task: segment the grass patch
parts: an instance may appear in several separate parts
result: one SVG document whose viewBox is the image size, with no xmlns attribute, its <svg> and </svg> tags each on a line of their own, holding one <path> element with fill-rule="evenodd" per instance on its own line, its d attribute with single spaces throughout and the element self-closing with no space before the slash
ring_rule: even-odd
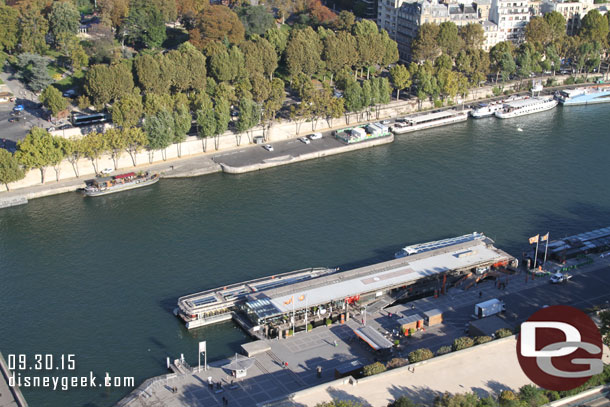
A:
<svg viewBox="0 0 610 407">
<path fill-rule="evenodd" d="M 55 83 L 55 86 L 63 92 L 69 89 L 80 89 L 82 85 L 85 74 L 84 70 L 78 70 L 72 76 L 68 76 L 59 81 Z"/>
</svg>

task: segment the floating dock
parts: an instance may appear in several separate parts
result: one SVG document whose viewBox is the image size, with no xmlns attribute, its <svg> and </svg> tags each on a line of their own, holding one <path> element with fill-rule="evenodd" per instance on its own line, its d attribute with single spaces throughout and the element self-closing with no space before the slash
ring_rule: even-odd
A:
<svg viewBox="0 0 610 407">
<path fill-rule="evenodd" d="M 176 311 L 190 329 L 233 318 L 253 336 L 264 338 L 289 335 L 310 325 L 316 326 L 333 321 L 344 321 L 348 319 L 350 309 L 359 311 L 364 307 L 373 307 L 377 301 L 389 298 L 395 300 L 441 292 L 466 275 L 470 274 L 481 268 L 502 268 L 510 266 L 517 267 L 517 259 L 493 246 L 493 241 L 482 234 L 477 233 L 470 239 L 457 238 L 450 243 L 445 240 L 429 244 L 431 250 L 401 258 L 346 271 L 326 268 L 302 270 L 231 285 L 186 296 L 179 299 Z"/>
</svg>

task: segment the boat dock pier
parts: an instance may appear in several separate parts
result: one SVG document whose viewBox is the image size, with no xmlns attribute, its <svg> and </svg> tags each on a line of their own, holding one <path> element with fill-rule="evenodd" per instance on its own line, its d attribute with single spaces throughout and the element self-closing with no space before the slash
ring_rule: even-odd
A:
<svg viewBox="0 0 610 407">
<path fill-rule="evenodd" d="M 475 275 L 517 266 L 517 259 L 493 246 L 494 241 L 482 234 L 474 234 L 433 242 L 423 246 L 420 252 L 392 260 L 341 272 L 336 269 L 307 269 L 239 283 L 186 296 L 180 298 L 175 313 L 184 320 L 188 329 L 195 328 L 226 320 L 233 319 L 250 335 L 258 339 L 290 336 L 301 330 L 310 330 L 314 327 L 335 322 L 345 322 L 354 314 L 366 309 L 381 309 L 397 301 L 429 295 L 438 295 L 465 276 Z"/>
</svg>

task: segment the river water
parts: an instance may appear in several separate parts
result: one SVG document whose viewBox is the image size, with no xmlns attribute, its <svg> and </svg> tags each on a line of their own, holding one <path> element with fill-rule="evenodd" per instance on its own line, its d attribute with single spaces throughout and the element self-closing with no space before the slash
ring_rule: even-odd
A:
<svg viewBox="0 0 610 407">
<path fill-rule="evenodd" d="M 150 188 L 90 199 L 71 193 L 31 201 L 28 205 L 0 211 L 0 348 L 3 354 L 27 354 L 29 366 L 34 366 L 34 354 L 75 355 L 76 371 L 58 370 L 43 372 L 47 375 L 89 375 L 135 376 L 136 385 L 149 377 L 165 373 L 165 357 L 183 355 L 196 365 L 197 341 L 207 339 L 210 360 L 232 355 L 247 338 L 229 322 L 189 332 L 172 313 L 178 296 L 251 278 L 313 266 L 355 266 L 387 259 L 403 245 L 479 231 L 493 238 L 499 247 L 520 257 L 529 236 L 550 231 L 551 239 L 610 225 L 610 189 L 608 185 L 610 150 L 610 105 L 563 108 L 511 120 L 483 119 L 396 137 L 392 144 L 239 176 L 219 174 L 180 180 L 162 180 Z M 57 391 L 23 388 L 24 394 L 31 406 L 110 406 L 129 392 L 130 388 Z"/>
</svg>

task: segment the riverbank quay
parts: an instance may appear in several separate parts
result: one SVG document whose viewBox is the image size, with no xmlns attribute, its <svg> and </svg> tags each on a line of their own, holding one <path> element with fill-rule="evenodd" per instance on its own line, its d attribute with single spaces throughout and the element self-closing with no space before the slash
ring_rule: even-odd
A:
<svg viewBox="0 0 610 407">
<path fill-rule="evenodd" d="M 223 171 L 232 174 L 238 174 L 339 154 L 390 143 L 395 139 L 393 135 L 347 145 L 328 135 L 322 139 L 312 141 L 309 145 L 297 140 L 291 140 L 275 143 L 276 149 L 272 152 L 267 151 L 256 145 L 251 145 L 220 154 L 202 154 L 180 160 L 176 159 L 153 165 L 141 165 L 129 170 L 159 172 L 164 179 L 196 177 Z M 84 181 L 92 176 L 82 176 L 77 178 L 8 191 L 0 194 L 0 209 L 25 204 L 32 199 L 58 194 L 76 191 L 84 186 Z"/>
<path fill-rule="evenodd" d="M 268 142 L 273 142 L 294 139 L 315 131 L 328 131 L 390 118 L 394 118 L 416 113 L 435 108 L 432 101 L 418 101 L 415 97 L 407 100 L 392 101 L 379 107 L 368 117 L 375 120 L 360 120 L 366 115 L 362 113 L 349 113 L 331 121 L 319 120 L 312 122 L 304 121 L 279 120 L 266 130 L 261 126 L 254 127 L 246 134 L 236 134 L 229 132 L 217 137 L 202 140 L 194 136 L 189 136 L 183 143 L 171 145 L 162 151 L 153 151 L 143 150 L 132 155 L 124 153 L 114 159 L 108 153 L 96 160 L 96 168 L 116 168 L 120 170 L 131 170 L 145 163 L 149 165 L 162 164 L 171 160 L 188 160 L 194 156 L 210 154 L 234 150 L 254 143 L 254 138 L 263 135 Z M 77 171 L 81 177 L 92 177 L 96 172 L 90 160 L 82 157 L 73 164 L 65 160 L 58 166 L 55 174 L 52 168 L 47 169 L 47 183 L 73 179 Z M 41 179 L 39 170 L 29 170 L 24 179 L 10 184 L 10 189 L 13 190 L 40 185 Z M 474 89 L 462 102 L 471 103 L 493 97 L 493 85 Z M 64 130 L 62 135 L 66 137 L 83 137 L 79 128 Z M 518 82 L 502 84 L 502 89 L 509 92 L 520 84 Z M 562 83 L 569 76 L 558 76 L 554 78 L 558 83 Z M 0 185 L 0 194 L 7 189 L 4 185 Z"/>
<path fill-rule="evenodd" d="M 334 370 L 351 363 L 361 366 L 371 363 L 379 357 L 371 347 L 356 337 L 354 330 L 363 326 L 363 315 L 356 314 L 343 324 L 317 327 L 309 332 L 299 332 L 284 339 L 263 340 L 268 350 L 253 356 L 254 365 L 247 373 L 247 377 L 235 381 L 224 367 L 230 360 L 209 363 L 211 367 L 207 372 L 179 375 L 172 374 L 150 379 L 116 405 L 135 407 L 154 405 L 175 406 L 220 405 L 224 396 L 232 406 L 309 406 L 336 398 L 362 401 L 371 406 L 386 406 L 388 402 L 405 394 L 416 401 L 429 402 L 438 394 L 447 391 L 461 393 L 472 391 L 495 394 L 509 387 L 515 389 L 527 383 L 516 362 L 514 341 L 504 346 L 500 340 L 487 344 L 487 349 L 494 349 L 490 356 L 479 346 L 414 365 L 414 373 L 405 368 L 393 369 L 382 375 L 359 379 L 347 376 L 337 381 Z M 522 269 L 515 274 L 502 277 L 503 289 L 494 281 L 483 281 L 470 290 L 463 286 L 449 288 L 445 294 L 434 297 L 427 297 L 374 312 L 366 312 L 366 324 L 382 334 L 391 336 L 392 329 L 397 327 L 397 318 L 438 309 L 444 314 L 442 323 L 418 332 L 408 338 L 402 337 L 400 345 L 392 356 L 405 358 L 414 349 L 427 348 L 434 352 L 442 346 L 450 346 L 455 339 L 464 335 L 464 327 L 471 321 L 474 304 L 493 298 L 501 299 L 506 305 L 506 312 L 501 318 L 513 329 L 543 306 L 562 304 L 587 309 L 610 300 L 610 258 L 592 255 L 594 262 L 573 271 L 574 278 L 566 285 L 549 284 L 549 277 L 533 277 Z M 221 388 L 209 389 L 208 376 L 215 383 L 223 383 Z M 498 357 L 511 368 L 498 370 Z M 186 355 L 192 361 L 196 361 L 196 349 Z M 609 350 L 605 349 L 604 363 L 610 362 Z M 444 371 L 446 362 L 448 372 L 439 376 L 439 369 Z M 438 362 L 429 372 L 425 370 L 427 366 Z M 320 377 L 316 374 L 319 365 L 321 372 Z"/>
<path fill-rule="evenodd" d="M 18 386 L 9 386 L 9 377 L 11 376 L 11 372 L 9 371 L 8 366 L 1 352 L 0 353 L 0 407 L 28 407 L 28 404 L 22 394 Z"/>
</svg>

